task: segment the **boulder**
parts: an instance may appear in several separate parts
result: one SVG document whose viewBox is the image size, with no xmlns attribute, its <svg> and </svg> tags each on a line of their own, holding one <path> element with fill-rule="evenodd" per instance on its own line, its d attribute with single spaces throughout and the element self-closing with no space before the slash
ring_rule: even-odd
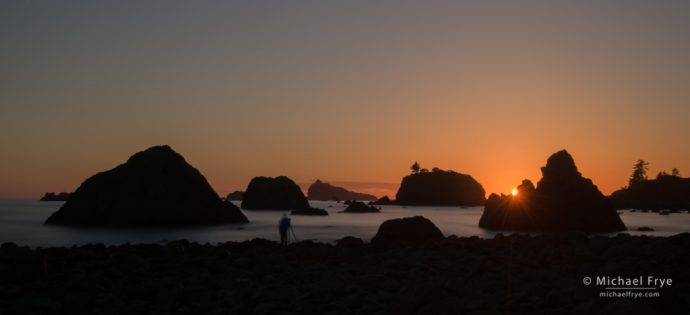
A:
<svg viewBox="0 0 690 315">
<path fill-rule="evenodd" d="M 600 232 L 622 231 L 627 230 L 609 199 L 605 197 L 591 181 L 580 174 L 571 155 L 563 149 L 549 157 L 546 166 L 541 169 L 543 176 L 535 188 L 531 181 L 525 180 L 518 187 L 517 196 L 492 194 L 486 202 L 485 209 L 479 222 L 480 227 L 490 229 L 561 232 L 563 231 Z"/>
<path fill-rule="evenodd" d="M 127 162 L 112 169 L 95 175 L 84 181 L 69 200 L 46 220 L 45 224 L 67 225 L 127 227 L 160 227 L 249 222 L 240 209 L 231 203 L 222 201 L 199 171 L 187 163 L 183 157 L 167 146 L 156 146 L 130 156 Z"/>
<path fill-rule="evenodd" d="M 439 241 L 443 240 L 444 236 L 440 230 L 429 220 L 421 216 L 409 217 L 404 218 L 387 220 L 381 224 L 376 234 L 371 241 L 372 244 L 388 244 L 393 243 L 416 244 Z"/>
<path fill-rule="evenodd" d="M 355 202 L 350 203 L 347 208 L 343 211 L 341 212 L 348 213 L 380 213 L 379 209 L 373 206 L 370 206 L 362 202 L 355 201 Z"/>
<path fill-rule="evenodd" d="M 353 192 L 341 187 L 334 186 L 319 180 L 316 180 L 308 189 L 307 195 L 309 200 L 329 201 L 352 200 L 372 201 L 377 199 L 376 196 L 368 194 Z"/>
<path fill-rule="evenodd" d="M 299 186 L 289 178 L 284 176 L 274 177 L 256 177 L 251 180 L 244 194 L 242 202 L 242 208 L 252 210 L 306 210 L 311 208 L 307 200 Z"/>
<path fill-rule="evenodd" d="M 484 204 L 485 200 L 485 191 L 481 185 L 472 176 L 451 171 L 445 171 L 438 169 L 431 172 L 422 172 L 409 175 L 403 178 L 399 189 L 396 195 L 396 203 L 400 205 L 425 206 L 480 206 Z"/>
</svg>

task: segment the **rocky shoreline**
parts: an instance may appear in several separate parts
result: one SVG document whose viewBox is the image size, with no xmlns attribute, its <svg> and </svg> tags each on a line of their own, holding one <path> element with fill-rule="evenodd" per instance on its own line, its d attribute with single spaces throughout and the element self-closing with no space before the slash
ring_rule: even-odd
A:
<svg viewBox="0 0 690 315">
<path fill-rule="evenodd" d="M 118 246 L 88 245 L 79 247 L 35 249 L 4 243 L 0 249 L 0 314 L 384 314 L 597 314 L 645 314 L 649 313 L 682 314 L 690 311 L 690 281 L 689 262 L 690 233 L 668 237 L 631 236 L 623 234 L 613 237 L 574 235 L 498 235 L 492 239 L 446 237 L 441 240 L 408 246 L 391 244 L 383 245 L 365 243 L 353 238 L 346 238 L 334 245 L 305 241 L 281 248 L 276 242 L 259 239 L 239 243 L 231 242 L 215 245 L 191 243 L 183 240 L 162 244 L 122 245 Z M 612 276 L 635 277 L 647 275 L 672 278 L 674 285 L 659 289 L 660 298 L 599 298 L 600 287 L 583 285 L 583 277 Z"/>
</svg>

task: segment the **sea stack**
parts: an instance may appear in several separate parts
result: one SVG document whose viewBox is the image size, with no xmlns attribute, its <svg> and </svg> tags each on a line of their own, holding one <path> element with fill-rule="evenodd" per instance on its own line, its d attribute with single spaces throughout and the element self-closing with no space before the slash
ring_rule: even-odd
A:
<svg viewBox="0 0 690 315">
<path fill-rule="evenodd" d="M 656 179 L 644 180 L 613 192 L 610 197 L 616 209 L 641 209 L 662 210 L 666 209 L 675 210 L 686 210 L 690 211 L 690 178 L 684 178 L 678 175 L 662 174 L 657 175 Z"/>
<path fill-rule="evenodd" d="M 274 177 L 256 177 L 251 180 L 243 196 L 242 203 L 242 208 L 252 210 L 300 210 L 311 209 L 307 199 L 298 185 L 288 177 L 284 176 Z"/>
<path fill-rule="evenodd" d="M 485 209 L 479 222 L 480 227 L 491 229 L 558 232 L 567 231 L 596 232 L 609 232 L 626 230 L 625 226 L 618 215 L 609 199 L 601 193 L 591 180 L 583 177 L 578 170 L 572 157 L 567 151 L 562 150 L 548 158 L 546 166 L 541 168 L 543 176 L 535 188 L 531 181 L 526 180 L 517 188 L 517 195 L 500 195 L 492 194 L 486 202 Z"/>
<path fill-rule="evenodd" d="M 423 206 L 479 206 L 484 205 L 485 199 L 485 191 L 480 183 L 477 182 L 472 176 L 451 171 L 446 171 L 438 169 L 428 172 L 422 172 L 409 175 L 403 178 L 399 189 L 396 195 L 396 204 L 400 205 Z"/>
<path fill-rule="evenodd" d="M 155 146 L 133 155 L 127 162 L 107 171 L 96 174 L 84 181 L 69 200 L 46 220 L 45 224 L 89 226 L 132 227 L 165 227 L 249 222 L 239 208 L 228 202 L 224 202 L 211 187 L 203 175 L 196 169 L 187 163 L 183 157 L 168 146 Z"/>
</svg>

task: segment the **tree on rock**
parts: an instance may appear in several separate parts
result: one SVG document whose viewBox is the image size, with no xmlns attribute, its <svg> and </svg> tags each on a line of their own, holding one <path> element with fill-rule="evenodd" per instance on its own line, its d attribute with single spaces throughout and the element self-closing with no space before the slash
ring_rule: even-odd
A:
<svg viewBox="0 0 690 315">
<path fill-rule="evenodd" d="M 633 168 L 633 172 L 629 180 L 629 187 L 632 187 L 646 180 L 647 180 L 647 172 L 649 163 L 641 159 L 635 163 Z"/>
<path fill-rule="evenodd" d="M 412 166 L 411 167 L 412 173 L 415 174 L 419 173 L 420 172 L 420 168 L 421 168 L 419 163 L 418 162 L 414 162 Z"/>
</svg>

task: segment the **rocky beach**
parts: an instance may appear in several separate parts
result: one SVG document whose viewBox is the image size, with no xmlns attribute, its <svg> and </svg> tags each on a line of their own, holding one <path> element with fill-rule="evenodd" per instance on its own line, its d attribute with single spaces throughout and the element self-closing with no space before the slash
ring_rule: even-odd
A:
<svg viewBox="0 0 690 315">
<path fill-rule="evenodd" d="M 282 247 L 275 242 L 258 239 L 242 242 L 228 242 L 215 245 L 191 243 L 183 240 L 160 244 L 122 245 L 116 246 L 90 245 L 66 248 L 28 248 L 5 242 L 0 249 L 0 313 L 5 314 L 555 314 L 685 314 L 690 307 L 690 273 L 687 268 L 690 261 L 690 234 L 685 233 L 669 237 L 630 236 L 624 233 L 614 237 L 572 235 L 498 235 L 492 239 L 450 237 L 418 244 L 372 244 L 353 238 L 345 238 L 334 245 L 305 241 Z M 659 298 L 622 298 L 600 297 L 603 287 L 583 284 L 583 278 L 656 276 L 673 279 L 672 285 L 658 289 Z"/>
</svg>

